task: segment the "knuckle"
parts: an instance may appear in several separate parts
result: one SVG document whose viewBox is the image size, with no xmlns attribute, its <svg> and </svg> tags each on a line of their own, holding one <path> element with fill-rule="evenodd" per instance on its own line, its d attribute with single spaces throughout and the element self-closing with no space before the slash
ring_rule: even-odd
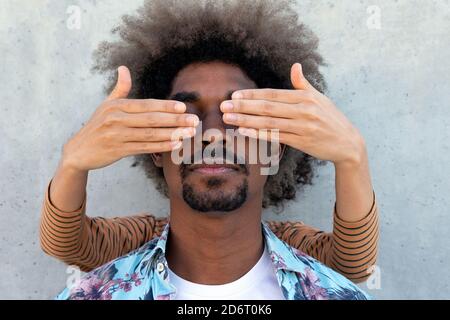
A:
<svg viewBox="0 0 450 320">
<path fill-rule="evenodd" d="M 266 119 L 265 122 L 266 127 L 271 128 L 277 128 L 277 123 L 276 119 L 272 118 L 271 119 L 270 117 Z"/>
<path fill-rule="evenodd" d="M 244 126 L 248 126 L 249 122 L 248 118 L 246 117 L 248 116 L 244 116 L 237 114 L 236 117 L 236 124 L 246 127 Z"/>
<path fill-rule="evenodd" d="M 157 99 L 151 98 L 149 100 L 148 98 L 148 102 L 147 106 L 148 106 L 150 110 L 155 110 L 159 102 Z"/>
<path fill-rule="evenodd" d="M 269 99 L 273 99 L 275 100 L 279 98 L 278 91 L 273 89 L 268 89 L 267 95 L 271 98 Z"/>
<path fill-rule="evenodd" d="M 243 90 L 245 91 L 241 91 L 243 95 L 244 100 L 245 99 L 249 99 L 248 100 L 254 99 L 254 94 L 252 90 Z"/>
<path fill-rule="evenodd" d="M 120 105 L 123 103 L 121 100 L 112 100 L 114 101 L 109 101 L 105 106 L 105 111 L 109 113 L 114 112 L 118 110 Z"/>
<path fill-rule="evenodd" d="M 144 128 L 144 133 L 145 137 L 150 138 L 154 137 L 156 134 L 156 130 L 152 128 L 146 128 L 145 130 Z"/>
<path fill-rule="evenodd" d="M 120 98 L 122 99 L 117 99 L 113 101 L 112 100 L 112 105 L 115 107 L 120 107 L 118 106 L 126 104 L 128 100 L 126 99 Z"/>
<path fill-rule="evenodd" d="M 305 130 L 308 134 L 313 135 L 317 132 L 317 126 L 313 124 L 309 124 L 305 126 Z"/>
<path fill-rule="evenodd" d="M 110 127 L 115 125 L 119 123 L 121 121 L 122 117 L 117 113 L 110 113 L 106 115 L 103 122 L 106 127 Z"/>
<path fill-rule="evenodd" d="M 159 120 L 158 122 L 158 117 L 157 117 L 153 114 L 151 114 L 147 116 L 146 123 L 148 126 L 152 127 L 158 124 Z"/>
<path fill-rule="evenodd" d="M 153 145 L 154 144 L 149 143 L 144 143 L 143 145 L 143 149 L 148 151 L 150 150 L 151 152 Z"/>
<path fill-rule="evenodd" d="M 98 108 L 96 113 L 103 115 L 105 115 L 111 112 L 112 110 L 112 106 L 111 101 L 107 101 L 107 102 L 102 103 L 99 108 Z"/>
<path fill-rule="evenodd" d="M 182 114 L 175 116 L 174 122 L 175 120 L 176 124 L 181 126 L 187 123 L 188 123 L 188 118 L 189 116 L 185 114 Z"/>
<path fill-rule="evenodd" d="M 136 147 L 136 151 L 140 153 L 153 152 L 153 148 L 151 143 L 141 143 L 137 146 Z"/>
<path fill-rule="evenodd" d="M 261 106 L 261 107 L 263 114 L 267 115 L 271 113 L 272 109 L 272 105 L 267 101 L 262 101 Z"/>
<path fill-rule="evenodd" d="M 309 104 L 304 107 L 305 111 L 305 115 L 307 119 L 313 121 L 317 121 L 319 118 L 319 110 L 317 106 L 313 104 Z"/>
<path fill-rule="evenodd" d="M 111 131 L 106 131 L 101 135 L 100 140 L 103 143 L 101 144 L 109 145 L 113 142 L 115 137 L 115 133 Z"/>
<path fill-rule="evenodd" d="M 314 101 L 315 96 L 311 91 L 307 91 L 303 93 L 306 100 L 310 101 Z"/>
</svg>

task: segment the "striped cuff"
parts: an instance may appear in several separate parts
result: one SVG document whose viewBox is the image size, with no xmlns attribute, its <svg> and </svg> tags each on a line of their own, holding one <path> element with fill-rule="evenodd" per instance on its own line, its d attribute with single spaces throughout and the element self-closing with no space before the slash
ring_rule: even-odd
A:
<svg viewBox="0 0 450 320">
<path fill-rule="evenodd" d="M 374 265 L 377 259 L 377 246 L 379 234 L 378 213 L 376 200 L 374 192 L 372 206 L 368 214 L 361 220 L 354 222 L 349 222 L 342 219 L 338 216 L 336 210 L 334 212 L 333 249 L 333 263 L 335 268 L 340 272 L 344 274 L 350 279 L 360 281 L 370 276 L 369 268 Z"/>
<path fill-rule="evenodd" d="M 61 210 L 52 204 L 50 197 L 50 190 L 51 184 L 53 179 L 51 179 L 48 184 L 45 195 L 45 206 L 49 209 L 51 213 L 55 214 L 57 217 L 69 219 L 80 216 L 80 214 L 85 212 L 86 208 L 86 194 L 85 196 L 82 203 L 81 207 L 76 210 L 72 211 L 65 211 Z"/>
<path fill-rule="evenodd" d="M 334 210 L 334 224 L 338 226 L 340 230 L 341 229 L 352 235 L 361 232 L 361 228 L 367 226 L 373 219 L 376 214 L 377 209 L 375 192 L 373 192 L 373 202 L 368 214 L 365 217 L 358 221 L 353 222 L 349 222 L 340 218 L 337 212 L 335 203 Z"/>
</svg>

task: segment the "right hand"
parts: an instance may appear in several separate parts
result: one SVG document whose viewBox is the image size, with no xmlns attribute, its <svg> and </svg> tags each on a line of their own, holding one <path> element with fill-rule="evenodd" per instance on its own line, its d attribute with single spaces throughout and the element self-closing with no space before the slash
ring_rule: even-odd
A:
<svg viewBox="0 0 450 320">
<path fill-rule="evenodd" d="M 186 108 L 185 104 L 177 101 L 149 99 L 127 99 L 132 86 L 130 71 L 127 67 L 121 66 L 118 70 L 118 79 L 115 87 L 108 97 L 97 109 L 86 125 L 64 145 L 62 161 L 65 166 L 83 172 L 108 166 L 122 158 L 133 155 L 149 153 L 168 152 L 179 147 L 181 142 L 171 140 L 174 131 L 181 128 L 183 138 L 189 138 L 195 135 L 195 128 L 199 122 L 198 116 L 190 114 L 185 114 Z"/>
</svg>

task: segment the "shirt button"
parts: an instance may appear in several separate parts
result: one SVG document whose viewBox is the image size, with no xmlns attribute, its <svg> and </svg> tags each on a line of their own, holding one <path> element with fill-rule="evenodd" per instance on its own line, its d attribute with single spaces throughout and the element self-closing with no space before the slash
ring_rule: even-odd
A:
<svg viewBox="0 0 450 320">
<path fill-rule="evenodd" d="M 158 272 L 162 272 L 165 268 L 164 264 L 162 263 L 158 263 L 157 266 L 157 270 Z"/>
</svg>

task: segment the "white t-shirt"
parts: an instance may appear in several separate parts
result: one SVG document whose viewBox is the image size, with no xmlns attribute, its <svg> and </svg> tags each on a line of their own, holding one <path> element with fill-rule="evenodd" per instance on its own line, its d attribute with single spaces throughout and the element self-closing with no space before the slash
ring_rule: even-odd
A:
<svg viewBox="0 0 450 320">
<path fill-rule="evenodd" d="M 219 285 L 211 285 L 197 284 L 186 280 L 176 275 L 173 271 L 169 269 L 170 282 L 176 287 L 177 293 L 174 300 L 286 300 L 278 283 L 273 265 L 266 248 L 263 254 L 257 263 L 250 271 L 240 278 L 230 283 Z"/>
</svg>

